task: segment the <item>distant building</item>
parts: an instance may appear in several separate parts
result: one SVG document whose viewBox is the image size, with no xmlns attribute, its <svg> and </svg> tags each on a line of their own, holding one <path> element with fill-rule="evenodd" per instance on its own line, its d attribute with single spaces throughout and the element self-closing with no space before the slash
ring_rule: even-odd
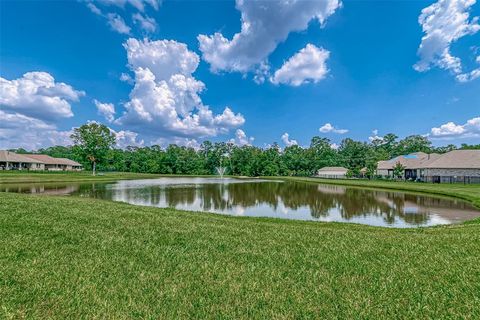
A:
<svg viewBox="0 0 480 320">
<path fill-rule="evenodd" d="M 346 178 L 346 175 L 348 171 L 349 170 L 343 167 L 324 167 L 317 171 L 317 177 L 324 178 L 339 179 Z"/>
<path fill-rule="evenodd" d="M 26 155 L 17 154 L 13 152 L 2 150 L 0 150 L 0 170 L 44 170 L 45 168 L 44 163 L 38 160 L 25 156 Z"/>
<path fill-rule="evenodd" d="M 414 153 L 397 157 L 386 161 L 379 161 L 377 167 L 377 174 L 386 177 L 393 177 L 393 169 L 397 163 L 401 163 L 405 168 L 403 178 L 407 180 L 417 180 L 436 183 L 480 183 L 480 150 L 455 150 L 444 154 L 428 154 L 421 152 Z"/>
<path fill-rule="evenodd" d="M 0 170 L 37 170 L 60 171 L 78 171 L 83 169 L 81 164 L 72 160 L 64 158 L 55 158 L 47 155 L 35 154 L 18 154 L 10 151 L 0 150 Z"/>
<path fill-rule="evenodd" d="M 426 164 L 420 169 L 422 178 L 425 182 L 442 183 L 480 183 L 480 150 L 455 150 L 442 155 L 437 159 Z"/>
<path fill-rule="evenodd" d="M 418 152 L 410 154 L 399 156 L 394 158 L 390 160 L 383 161 L 379 161 L 377 165 L 377 174 L 386 177 L 393 177 L 394 167 L 399 163 L 405 167 L 404 174 L 402 178 L 407 179 L 415 180 L 421 176 L 420 169 L 425 165 L 434 160 L 439 158 L 442 155 L 434 153 L 429 154 L 422 152 Z"/>
<path fill-rule="evenodd" d="M 82 169 L 82 165 L 72 160 L 64 158 L 56 158 L 41 154 L 29 154 L 28 157 L 41 161 L 45 164 L 45 170 L 52 171 L 73 171 L 71 170 L 77 171 Z"/>
</svg>

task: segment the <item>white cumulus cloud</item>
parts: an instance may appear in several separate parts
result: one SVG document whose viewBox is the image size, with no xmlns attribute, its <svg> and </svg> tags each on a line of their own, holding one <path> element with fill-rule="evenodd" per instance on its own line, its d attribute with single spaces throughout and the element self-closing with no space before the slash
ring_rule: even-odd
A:
<svg viewBox="0 0 480 320">
<path fill-rule="evenodd" d="M 72 130 L 62 131 L 58 131 L 55 125 L 49 124 L 44 121 L 15 112 L 7 112 L 0 109 L 0 149 L 20 148 L 24 148 L 28 150 L 36 150 L 42 147 L 45 147 L 57 145 L 68 145 L 72 143 L 70 137 Z"/>
<path fill-rule="evenodd" d="M 383 141 L 383 137 L 378 135 L 379 134 L 378 129 L 374 129 L 373 131 L 372 129 L 372 135 L 368 137 L 369 141 L 372 142 L 378 140 Z"/>
<path fill-rule="evenodd" d="M 346 129 L 340 129 L 335 127 L 331 124 L 330 123 L 326 123 L 321 127 L 319 129 L 320 132 L 325 133 L 331 133 L 344 134 L 348 132 L 348 130 Z"/>
<path fill-rule="evenodd" d="M 469 120 L 463 124 L 456 124 L 453 122 L 448 122 L 443 124 L 439 127 L 435 127 L 431 129 L 429 136 L 433 138 L 445 139 L 460 138 L 480 137 L 480 117 L 476 117 Z"/>
<path fill-rule="evenodd" d="M 421 72 L 429 70 L 433 66 L 451 71 L 459 81 L 463 82 L 471 80 L 478 77 L 480 73 L 480 68 L 463 74 L 461 59 L 451 54 L 451 45 L 459 39 L 465 36 L 474 34 L 480 30 L 480 25 L 477 17 L 470 18 L 470 10 L 477 0 L 439 0 L 439 1 L 423 9 L 418 20 L 423 29 L 424 35 L 418 50 L 420 60 L 414 65 L 414 69 Z"/>
<path fill-rule="evenodd" d="M 76 90 L 70 85 L 60 82 L 56 82 L 53 76 L 46 72 L 27 72 L 20 78 L 12 80 L 8 80 L 0 77 L 0 105 L 4 109 L 10 110 L 31 117 L 35 117 L 46 120 L 72 117 L 73 114 L 70 102 L 74 102 L 78 101 L 80 97 L 84 96 L 85 92 Z"/>
<path fill-rule="evenodd" d="M 246 133 L 241 129 L 237 129 L 235 133 L 235 138 L 230 139 L 229 142 L 239 146 L 250 145 L 253 143 L 254 139 L 253 137 L 248 137 Z"/>
<path fill-rule="evenodd" d="M 252 70 L 266 61 L 268 57 L 276 48 L 278 44 L 286 40 L 289 34 L 307 29 L 310 21 L 316 20 L 323 25 L 328 17 L 334 13 L 341 5 L 339 0 L 306 1 L 300 0 L 254 1 L 236 0 L 236 7 L 241 13 L 241 31 L 235 34 L 231 40 L 227 39 L 224 35 L 218 32 L 212 35 L 199 35 L 198 39 L 203 59 L 210 63 L 212 72 L 225 71 L 236 71 L 244 73 Z"/>
<path fill-rule="evenodd" d="M 110 103 L 103 103 L 95 99 L 94 103 L 97 108 L 99 114 L 105 117 L 105 118 L 108 122 L 112 122 L 114 120 L 115 114 L 115 108 L 114 104 Z"/>
<path fill-rule="evenodd" d="M 284 133 L 281 137 L 282 142 L 286 145 L 284 146 L 290 147 L 288 146 L 298 145 L 298 142 L 296 140 L 292 139 L 290 139 L 290 137 L 288 133 Z"/>
<path fill-rule="evenodd" d="M 299 86 L 305 83 L 311 82 L 316 83 L 321 80 L 324 79 L 328 72 L 326 61 L 329 58 L 330 52 L 322 48 L 319 48 L 312 44 L 307 44 L 305 48 L 302 49 L 283 64 L 281 68 L 276 71 L 270 81 L 276 84 L 286 84 L 294 86 Z"/>
<path fill-rule="evenodd" d="M 134 39 L 128 39 L 124 46 L 127 52 L 128 66 L 135 75 L 135 85 L 130 94 L 130 99 L 125 105 L 126 110 L 122 116 L 114 122 L 120 125 L 127 125 L 135 127 L 141 132 L 151 135 L 187 138 L 194 138 L 211 137 L 228 131 L 244 124 L 245 120 L 241 114 L 235 113 L 227 106 L 221 114 L 215 114 L 208 106 L 204 105 L 199 95 L 205 87 L 204 83 L 194 78 L 192 74 L 197 68 L 199 63 L 199 56 L 188 49 L 185 44 L 170 40 L 151 41 L 147 39 L 141 41 Z"/>
</svg>

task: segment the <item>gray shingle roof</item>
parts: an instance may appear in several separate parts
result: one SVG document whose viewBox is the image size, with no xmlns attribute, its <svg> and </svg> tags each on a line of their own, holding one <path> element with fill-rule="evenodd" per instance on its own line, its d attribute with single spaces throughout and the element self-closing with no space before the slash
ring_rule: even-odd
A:
<svg viewBox="0 0 480 320">
<path fill-rule="evenodd" d="M 432 168 L 447 169 L 449 168 L 454 169 L 480 169 L 480 150 L 455 150 L 442 155 L 437 159 L 423 166 L 423 168 L 427 168 L 434 169 Z"/>
</svg>

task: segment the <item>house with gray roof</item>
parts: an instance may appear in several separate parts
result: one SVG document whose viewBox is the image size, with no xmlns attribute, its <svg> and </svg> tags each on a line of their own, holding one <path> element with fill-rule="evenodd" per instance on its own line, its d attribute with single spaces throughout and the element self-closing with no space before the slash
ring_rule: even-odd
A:
<svg viewBox="0 0 480 320">
<path fill-rule="evenodd" d="M 444 154 L 433 161 L 427 163 L 420 168 L 423 181 L 437 183 L 480 183 L 480 150 L 455 150 Z"/>
<path fill-rule="evenodd" d="M 416 180 L 421 177 L 420 168 L 429 163 L 437 159 L 442 155 L 434 153 L 429 154 L 422 152 L 417 152 L 410 154 L 406 155 L 402 155 L 389 160 L 383 161 L 379 161 L 377 165 L 377 174 L 386 177 L 393 177 L 394 167 L 399 163 L 405 168 L 403 178 L 409 180 Z"/>
<path fill-rule="evenodd" d="M 480 150 L 455 150 L 444 154 L 428 154 L 421 152 L 414 153 L 397 157 L 386 161 L 379 161 L 377 165 L 377 174 L 386 177 L 393 177 L 393 169 L 398 162 L 405 167 L 403 178 L 407 180 L 417 180 L 435 183 L 480 183 Z"/>
</svg>

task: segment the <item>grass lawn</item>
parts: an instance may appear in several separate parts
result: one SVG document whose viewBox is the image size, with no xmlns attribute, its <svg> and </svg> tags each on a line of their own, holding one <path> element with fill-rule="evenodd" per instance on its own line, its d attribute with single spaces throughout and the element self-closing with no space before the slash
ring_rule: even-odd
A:
<svg viewBox="0 0 480 320">
<path fill-rule="evenodd" d="M 480 220 L 461 225 L 414 229 L 390 229 L 350 224 L 309 222 L 260 218 L 242 218 L 136 206 L 86 198 L 36 196 L 0 193 L 0 318 L 231 318 L 294 318 L 387 319 L 398 318 L 421 319 L 480 319 Z M 404 183 L 398 187 L 459 196 L 480 203 L 480 186 L 433 185 Z M 376 183 L 349 181 L 344 183 L 353 183 L 373 187 Z"/>
<path fill-rule="evenodd" d="M 48 171 L 39 171 L 37 172 L 33 171 L 27 172 L 23 171 L 0 171 L 0 184 L 5 183 L 24 183 L 47 182 L 88 182 L 92 181 L 105 182 L 126 179 L 131 179 L 154 178 L 162 175 L 155 174 L 129 173 L 127 172 L 116 172 L 98 173 L 94 177 L 90 171 L 73 172 L 61 171 L 56 172 Z"/>
</svg>

